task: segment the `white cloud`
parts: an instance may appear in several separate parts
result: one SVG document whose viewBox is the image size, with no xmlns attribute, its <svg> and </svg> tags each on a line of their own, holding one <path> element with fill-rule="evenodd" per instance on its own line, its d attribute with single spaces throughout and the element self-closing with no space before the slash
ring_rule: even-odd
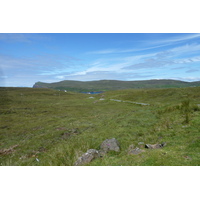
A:
<svg viewBox="0 0 200 200">
<path fill-rule="evenodd" d="M 191 76 L 185 77 L 181 77 L 176 76 L 169 78 L 172 79 L 184 81 L 192 82 L 196 81 L 200 81 L 200 77 L 196 76 L 198 77 Z"/>
<path fill-rule="evenodd" d="M 183 56 L 185 54 L 189 54 L 187 53 L 191 54 L 197 52 L 195 53 L 199 53 L 200 49 L 200 44 L 196 44 L 192 43 L 194 44 L 188 44 L 177 47 L 170 50 L 171 52 L 177 55 L 181 55 Z"/>
<path fill-rule="evenodd" d="M 16 82 L 20 83 L 20 86 L 31 86 L 36 82 L 39 81 L 47 81 L 51 80 L 51 82 L 56 81 L 56 79 L 63 79 L 66 77 L 62 74 L 67 74 L 74 70 L 74 66 L 80 66 L 80 62 L 76 59 L 69 57 L 65 57 L 54 55 L 49 55 L 44 55 L 32 57 L 20 57 L 6 56 L 0 55 L 0 69 L 2 69 L 4 77 L 9 76 L 5 81 L 8 87 L 9 86 L 19 86 Z"/>
<path fill-rule="evenodd" d="M 138 73 L 132 73 L 126 72 L 122 73 L 117 71 L 108 72 L 110 71 L 95 71 L 91 72 L 88 72 L 84 74 L 73 74 L 65 76 L 66 80 L 74 80 L 85 81 L 100 80 L 104 79 L 109 80 L 135 80 L 148 79 L 152 77 L 153 75 L 149 73 L 140 74 Z"/>
<path fill-rule="evenodd" d="M 189 40 L 200 38 L 200 34 L 198 32 L 197 34 L 193 34 L 183 35 L 180 34 L 177 36 L 172 37 L 168 39 L 162 39 L 150 41 L 148 43 L 152 45 L 162 44 L 169 45 L 181 42 L 185 42 Z"/>
<path fill-rule="evenodd" d="M 153 53 L 147 50 L 147 53 L 141 52 L 144 50 L 153 49 L 169 45 L 170 42 L 175 42 L 184 41 L 200 37 L 200 34 L 193 34 L 191 35 L 181 36 L 168 40 L 158 41 L 154 43 L 152 41 L 152 46 L 138 49 L 107 49 L 99 51 L 89 52 L 91 54 L 96 54 L 97 56 L 92 55 L 88 62 L 69 57 L 63 57 L 56 55 L 44 55 L 32 57 L 17 57 L 0 55 L 0 66 L 4 71 L 4 78 L 11 82 L 13 78 L 13 84 L 16 79 L 21 80 L 26 84 L 32 85 L 31 84 L 37 81 L 54 82 L 58 80 L 70 79 L 71 80 L 85 80 L 83 81 L 91 80 L 108 79 L 129 80 L 151 78 L 155 77 L 156 69 L 163 73 L 158 75 L 165 77 L 164 73 L 169 69 L 176 69 L 176 71 L 184 71 L 191 74 L 197 72 L 197 67 L 189 68 L 187 66 L 200 62 L 200 58 L 199 54 L 200 50 L 200 44 L 194 43 L 180 46 L 162 51 L 154 50 Z M 31 39 L 22 35 L 2 36 L 0 33 L 0 40 L 21 41 L 25 41 Z M 188 80 L 197 80 L 197 77 L 191 77 L 184 77 Z M 167 72 L 166 76 L 170 76 Z M 28 81 L 32 83 L 25 83 Z M 178 76 L 177 79 L 181 80 Z M 122 54 L 127 53 L 129 54 Z"/>
<path fill-rule="evenodd" d="M 188 73 L 199 72 L 199 70 L 197 69 L 190 69 L 185 72 Z"/>
<path fill-rule="evenodd" d="M 66 77 L 62 75 L 58 76 L 57 76 L 54 78 L 60 79 L 64 79 Z"/>
<path fill-rule="evenodd" d="M 196 53 L 199 54 L 200 50 L 200 45 L 194 44 L 190 45 L 186 45 L 170 49 L 166 51 L 163 51 L 152 54 L 146 54 L 146 57 L 150 57 L 145 59 L 145 55 L 139 56 L 137 62 L 131 65 L 123 67 L 125 68 L 123 69 L 129 70 L 133 70 L 145 68 L 155 68 L 162 67 L 167 65 L 184 64 L 191 63 L 200 62 L 200 56 L 192 56 Z M 182 58 L 177 58 L 181 55 Z M 134 61 L 134 56 L 133 59 Z"/>
<path fill-rule="evenodd" d="M 171 45 L 177 43 L 183 42 L 194 39 L 200 38 L 200 34 L 190 34 L 186 35 L 181 35 L 172 37 L 169 39 L 164 39 L 149 41 L 145 41 L 145 46 L 151 45 L 149 47 L 143 48 L 136 48 L 118 49 L 120 48 L 112 49 L 107 49 L 96 51 L 87 52 L 87 54 L 114 54 L 125 53 L 134 52 L 138 52 L 146 50 L 154 49 L 162 47 Z M 182 49 L 187 48 L 187 44 L 185 48 L 184 46 L 176 49 L 175 47 L 174 51 L 184 50 Z M 197 48 L 199 49 L 200 48 L 196 46 L 196 48 Z M 189 47 L 190 49 L 192 48 L 190 47 Z"/>
<path fill-rule="evenodd" d="M 119 49 L 120 48 L 116 49 L 107 49 L 96 51 L 88 52 L 85 54 L 117 54 L 126 53 L 137 52 L 144 51 L 152 49 L 161 48 L 159 47 L 167 46 L 165 45 L 160 45 L 156 46 L 153 46 L 145 48 L 135 48 Z"/>
<path fill-rule="evenodd" d="M 104 50 L 94 51 L 88 52 L 85 54 L 109 54 L 118 52 L 118 49 L 105 49 Z"/>
</svg>

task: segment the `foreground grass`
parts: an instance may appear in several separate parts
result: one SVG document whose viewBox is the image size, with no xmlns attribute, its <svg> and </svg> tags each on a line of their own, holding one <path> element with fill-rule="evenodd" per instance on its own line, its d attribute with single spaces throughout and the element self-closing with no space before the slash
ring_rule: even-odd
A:
<svg viewBox="0 0 200 200">
<path fill-rule="evenodd" d="M 110 152 L 104 157 L 93 160 L 89 165 L 108 166 L 128 166 L 132 165 L 147 166 L 165 166 L 200 165 L 200 106 L 200 87 L 193 88 L 166 89 L 148 90 L 130 90 L 112 91 L 104 93 L 104 100 L 99 100 L 103 94 L 94 95 L 90 95 L 74 93 L 67 93 L 53 90 L 43 89 L 21 88 L 0 88 L 0 147 L 1 151 L 0 164 L 4 166 L 9 165 L 15 166 L 22 165 L 73 165 L 77 158 L 91 148 L 98 149 L 101 143 L 106 139 L 115 138 L 120 142 L 121 148 L 120 153 Z M 167 146 L 162 149 L 149 150 L 137 155 L 128 155 L 127 151 L 129 146 L 133 144 L 137 147 L 144 148 L 144 144 L 148 143 L 152 144 L 167 142 Z M 127 103 L 110 101 L 110 99 L 116 99 L 136 102 L 149 103 L 151 106 L 144 106 L 131 103 Z M 78 134 L 67 135 L 77 129 Z"/>
</svg>

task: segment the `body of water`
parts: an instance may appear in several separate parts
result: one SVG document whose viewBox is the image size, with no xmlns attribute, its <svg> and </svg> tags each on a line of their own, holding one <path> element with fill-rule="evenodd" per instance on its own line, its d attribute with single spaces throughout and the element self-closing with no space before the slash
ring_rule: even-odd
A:
<svg viewBox="0 0 200 200">
<path fill-rule="evenodd" d="M 82 92 L 80 93 L 89 94 L 97 94 L 104 93 L 102 91 L 98 92 L 94 92 L 92 91 L 90 92 Z"/>
</svg>

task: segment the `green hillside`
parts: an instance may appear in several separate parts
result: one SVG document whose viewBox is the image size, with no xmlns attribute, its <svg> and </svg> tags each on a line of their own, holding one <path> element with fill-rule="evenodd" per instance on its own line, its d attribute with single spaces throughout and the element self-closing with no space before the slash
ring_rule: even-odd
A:
<svg viewBox="0 0 200 200">
<path fill-rule="evenodd" d="M 41 88 L 0 88 L 0 165 L 5 166 L 38 166 L 36 165 L 45 166 L 54 165 L 72 166 L 81 155 L 89 149 L 95 149 L 99 150 L 102 142 L 107 139 L 115 138 L 119 141 L 120 147 L 120 152 L 108 152 L 105 156 L 97 158 L 85 165 L 98 166 L 200 166 L 200 87 L 188 87 L 186 88 L 150 89 L 129 89 L 125 90 L 109 91 L 102 94 L 96 94 L 92 95 Z M 160 144 L 165 142 L 167 145 L 160 149 L 146 149 L 144 144 Z M 127 153 L 130 146 L 141 149 L 143 152 L 137 155 Z"/>
<path fill-rule="evenodd" d="M 83 82 L 81 81 L 75 81 L 68 80 L 59 82 L 51 83 L 47 83 L 39 82 L 35 83 L 33 87 L 36 88 L 49 88 L 59 90 L 63 90 L 79 92 L 103 91 L 116 90 L 128 89 L 155 88 L 176 88 L 185 87 L 200 86 L 200 82 L 186 82 L 174 80 L 156 80 L 136 81 L 124 81 L 110 80 L 90 81 Z"/>
</svg>

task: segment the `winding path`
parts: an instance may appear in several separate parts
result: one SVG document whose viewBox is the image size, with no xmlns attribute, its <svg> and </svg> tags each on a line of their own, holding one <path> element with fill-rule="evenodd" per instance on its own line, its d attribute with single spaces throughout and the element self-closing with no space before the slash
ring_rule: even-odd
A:
<svg viewBox="0 0 200 200">
<path fill-rule="evenodd" d="M 149 106 L 151 104 L 143 103 L 135 102 L 129 101 L 125 101 L 114 99 L 109 99 L 112 101 L 120 102 L 131 103 L 141 105 Z"/>
</svg>

